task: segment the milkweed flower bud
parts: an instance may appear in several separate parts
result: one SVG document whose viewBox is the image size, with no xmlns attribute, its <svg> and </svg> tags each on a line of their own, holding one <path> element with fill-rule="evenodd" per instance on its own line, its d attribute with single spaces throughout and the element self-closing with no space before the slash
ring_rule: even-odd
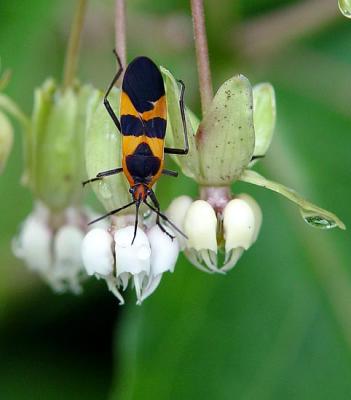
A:
<svg viewBox="0 0 351 400">
<path fill-rule="evenodd" d="M 117 229 L 114 234 L 102 229 L 93 229 L 85 236 L 82 246 L 82 256 L 84 265 L 88 274 L 105 280 L 109 289 L 119 300 L 120 304 L 124 304 L 124 299 L 121 292 L 126 290 L 130 280 L 135 289 L 137 300 L 137 304 L 141 304 L 144 300 L 156 290 L 164 273 L 168 271 L 173 272 L 179 251 L 177 239 L 172 239 L 156 225 L 146 232 L 138 226 L 134 242 L 134 226 L 130 225 Z M 174 234 L 167 228 L 170 234 Z"/>
<path fill-rule="evenodd" d="M 167 211 L 167 214 L 171 219 L 176 226 L 182 231 L 184 231 L 184 227 L 183 224 L 185 215 L 194 200 L 189 196 L 183 195 L 176 198 L 171 202 Z M 180 250 L 184 250 L 186 246 L 186 240 L 183 235 L 181 235 L 177 232 L 175 232 L 179 244 Z"/>
<path fill-rule="evenodd" d="M 225 242 L 225 258 L 222 270 L 226 271 L 234 267 L 244 250 L 248 250 L 256 240 L 259 232 L 262 221 L 262 214 L 259 206 L 253 198 L 246 194 L 242 194 L 230 201 L 223 210 L 223 235 Z"/>
<path fill-rule="evenodd" d="M 25 168 L 22 180 L 24 184 L 30 188 L 35 196 L 55 213 L 63 211 L 67 207 L 80 204 L 83 193 L 81 183 L 85 177 L 85 167 L 83 147 L 85 134 L 91 112 L 99 98 L 99 91 L 89 85 L 79 85 L 62 90 L 52 79 L 48 79 L 34 93 L 34 104 L 30 123 L 24 133 L 25 141 L 24 151 L 25 155 Z"/>
</svg>

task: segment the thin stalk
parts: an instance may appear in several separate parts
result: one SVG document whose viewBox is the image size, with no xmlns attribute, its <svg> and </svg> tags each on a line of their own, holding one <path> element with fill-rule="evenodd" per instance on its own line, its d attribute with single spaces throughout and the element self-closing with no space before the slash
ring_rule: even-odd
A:
<svg viewBox="0 0 351 400">
<path fill-rule="evenodd" d="M 126 13 L 125 0 L 115 0 L 115 47 L 118 55 L 119 55 L 123 68 L 127 67 L 126 66 L 126 58 L 127 60 L 126 51 Z"/>
<path fill-rule="evenodd" d="M 63 88 L 65 89 L 70 86 L 73 82 L 75 75 L 77 66 L 80 43 L 81 34 L 83 27 L 84 23 L 84 19 L 86 8 L 87 0 L 77 0 L 77 3 L 74 17 L 71 28 L 67 50 L 65 60 L 63 79 Z"/>
<path fill-rule="evenodd" d="M 199 81 L 199 87 L 201 102 L 202 114 L 204 115 L 209 107 L 213 97 L 213 93 L 211 76 L 209 60 L 207 40 L 205 24 L 205 18 L 204 13 L 203 0 L 191 0 L 191 4 L 194 34 L 196 53 Z"/>
</svg>

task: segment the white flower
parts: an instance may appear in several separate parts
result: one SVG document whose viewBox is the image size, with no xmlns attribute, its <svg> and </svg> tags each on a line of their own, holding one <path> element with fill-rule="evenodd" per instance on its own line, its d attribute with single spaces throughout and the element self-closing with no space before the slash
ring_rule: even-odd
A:
<svg viewBox="0 0 351 400">
<path fill-rule="evenodd" d="M 145 233 L 142 229 L 138 227 L 133 245 L 134 226 L 130 225 L 116 231 L 113 235 L 102 229 L 94 229 L 87 234 L 83 241 L 82 250 L 83 263 L 89 275 L 95 274 L 99 278 L 103 278 L 106 282 L 110 291 L 119 299 L 121 305 L 125 303 L 120 290 L 125 291 L 131 279 L 137 298 L 137 304 L 139 304 L 155 291 L 159 284 L 164 272 L 168 271 L 173 272 L 179 251 L 178 239 L 172 239 L 156 225 Z M 174 234 L 167 228 L 168 233 Z"/>
<path fill-rule="evenodd" d="M 112 252 L 113 238 L 108 232 L 100 228 L 94 228 L 84 237 L 82 244 L 82 257 L 85 268 L 88 275 L 94 275 L 107 276 L 113 273 L 114 257 Z"/>
<path fill-rule="evenodd" d="M 91 219 L 92 213 L 88 210 L 83 211 L 71 208 L 66 209 L 64 213 L 60 216 L 60 221 L 56 221 L 59 227 L 54 227 L 51 220 L 53 216 L 50 212 L 44 205 L 37 203 L 33 212 L 26 218 L 21 227 L 20 234 L 13 240 L 13 251 L 16 256 L 24 261 L 28 268 L 37 273 L 57 292 L 63 292 L 68 290 L 78 294 L 81 290 L 80 282 L 84 274 L 83 262 L 81 256 L 81 247 L 84 235 L 86 233 L 84 219 Z"/>
<path fill-rule="evenodd" d="M 184 231 L 183 223 L 185 219 L 185 215 L 194 200 L 189 196 L 184 195 L 176 198 L 172 201 L 167 211 L 167 216 L 172 216 L 171 221 L 182 231 Z M 183 235 L 181 235 L 177 232 L 175 232 L 176 237 L 177 237 L 180 249 L 184 250 L 186 246 L 186 240 Z"/>
<path fill-rule="evenodd" d="M 187 249 L 186 253 L 194 265 L 201 269 L 204 269 L 203 264 L 211 271 L 218 272 L 217 263 L 217 241 L 216 237 L 217 233 L 217 218 L 214 210 L 209 203 L 203 200 L 196 200 L 190 206 L 184 216 L 184 220 L 183 224 L 185 233 L 188 236 Z"/>
<path fill-rule="evenodd" d="M 244 250 L 248 250 L 256 240 L 259 232 L 262 221 L 262 214 L 260 208 L 254 199 L 250 196 L 246 194 L 242 194 L 228 203 L 223 211 L 223 234 L 225 241 L 225 260 L 221 271 L 226 271 L 234 267 Z"/>
<path fill-rule="evenodd" d="M 179 222 L 188 238 L 184 252 L 193 265 L 206 272 L 212 272 L 223 273 L 234 267 L 244 250 L 247 250 L 255 241 L 258 235 L 262 220 L 262 216 L 260 208 L 254 199 L 246 194 L 242 194 L 230 200 L 220 201 L 221 207 L 213 207 L 210 203 L 204 200 L 196 200 L 190 205 L 183 203 L 184 207 L 181 213 L 179 207 L 175 207 L 172 203 L 167 212 L 173 220 L 177 217 L 174 213 L 176 211 L 183 215 L 183 220 Z M 219 261 L 218 250 L 224 251 L 225 256 L 221 266 L 217 266 Z M 178 198 L 173 201 L 179 203 Z"/>
</svg>

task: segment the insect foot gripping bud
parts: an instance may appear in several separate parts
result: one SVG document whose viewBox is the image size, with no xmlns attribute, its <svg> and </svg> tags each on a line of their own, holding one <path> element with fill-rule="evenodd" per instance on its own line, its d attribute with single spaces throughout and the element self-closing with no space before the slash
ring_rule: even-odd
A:
<svg viewBox="0 0 351 400">
<path fill-rule="evenodd" d="M 126 290 L 130 280 L 135 289 L 138 305 L 155 291 L 161 280 L 163 273 L 168 271 L 173 272 L 179 251 L 177 239 L 172 240 L 168 235 L 155 225 L 146 231 L 138 227 L 134 242 L 134 225 L 129 225 L 118 229 L 113 233 L 103 229 L 93 229 L 84 237 L 82 248 L 82 257 L 87 273 L 105 280 L 109 289 L 119 300 L 120 304 L 124 304 L 124 299 L 121 292 Z M 173 235 L 172 231 L 166 230 Z"/>
<path fill-rule="evenodd" d="M 224 273 L 234 267 L 244 251 L 249 249 L 256 240 L 262 221 L 261 211 L 256 201 L 246 194 L 236 195 L 231 192 L 232 184 L 239 180 L 261 186 L 281 194 L 297 204 L 305 221 L 312 226 L 326 229 L 336 227 L 345 229 L 343 222 L 335 215 L 305 200 L 294 191 L 278 183 L 268 180 L 251 169 L 261 158 L 265 157 L 273 137 L 276 117 L 276 107 L 274 89 L 269 83 L 262 83 L 252 88 L 249 80 L 241 75 L 230 78 L 221 85 L 201 121 L 198 120 L 190 110 L 185 109 L 185 118 L 187 122 L 189 141 L 189 152 L 187 157 L 173 156 L 183 173 L 197 182 L 200 189 L 200 200 L 193 201 L 186 195 L 173 200 L 168 209 L 167 214 L 187 236 L 188 240 L 180 239 L 181 248 L 192 264 L 204 271 Z M 181 146 L 182 116 L 177 107 L 177 100 L 179 96 L 179 89 L 173 76 L 167 69 L 162 69 L 166 86 L 169 123 L 167 127 L 169 145 Z M 219 257 L 220 253 L 224 253 L 224 257 Z"/>
<path fill-rule="evenodd" d="M 96 215 L 82 206 L 82 189 L 81 182 L 85 177 L 85 168 L 83 147 L 85 132 L 91 110 L 99 98 L 99 92 L 89 85 L 69 87 L 63 91 L 51 80 L 47 80 L 41 87 L 35 90 L 32 118 L 24 128 L 25 170 L 23 176 L 23 183 L 30 188 L 33 194 L 35 207 L 23 223 L 18 236 L 14 241 L 13 248 L 15 254 L 32 270 L 36 271 L 55 291 L 62 292 L 68 290 L 77 293 L 81 290 L 80 281 L 85 275 L 80 248 L 84 236 L 88 230 L 88 222 Z"/>
</svg>

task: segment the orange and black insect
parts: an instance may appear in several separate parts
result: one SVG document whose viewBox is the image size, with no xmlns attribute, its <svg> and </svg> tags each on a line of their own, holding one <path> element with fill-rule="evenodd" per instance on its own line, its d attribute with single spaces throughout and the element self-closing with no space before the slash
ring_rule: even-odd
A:
<svg viewBox="0 0 351 400">
<path fill-rule="evenodd" d="M 123 71 L 120 59 L 114 50 L 119 66 L 119 69 L 107 90 L 104 99 L 104 104 L 108 112 L 122 136 L 122 167 L 98 173 L 96 177 L 82 183 L 92 182 L 118 173 L 123 172 L 128 180 L 133 201 L 118 209 L 113 210 L 90 223 L 93 223 L 118 212 L 134 204 L 136 205 L 136 215 L 133 242 L 135 238 L 138 221 L 138 210 L 141 203 L 145 203 L 157 216 L 156 222 L 162 230 L 170 236 L 160 222 L 160 217 L 167 222 L 180 233 L 184 235 L 165 215 L 160 212 L 160 206 L 152 187 L 162 174 L 177 177 L 177 172 L 164 169 L 164 154 L 187 154 L 189 149 L 183 99 L 185 87 L 183 82 L 179 81 L 181 88 L 179 103 L 184 132 L 184 149 L 164 147 L 167 119 L 167 104 L 163 79 L 160 71 L 153 61 L 146 57 L 137 57 L 129 64 L 124 74 L 120 102 L 120 121 L 114 112 L 108 100 L 108 95 Z M 147 201 L 149 197 L 152 204 Z"/>
</svg>

